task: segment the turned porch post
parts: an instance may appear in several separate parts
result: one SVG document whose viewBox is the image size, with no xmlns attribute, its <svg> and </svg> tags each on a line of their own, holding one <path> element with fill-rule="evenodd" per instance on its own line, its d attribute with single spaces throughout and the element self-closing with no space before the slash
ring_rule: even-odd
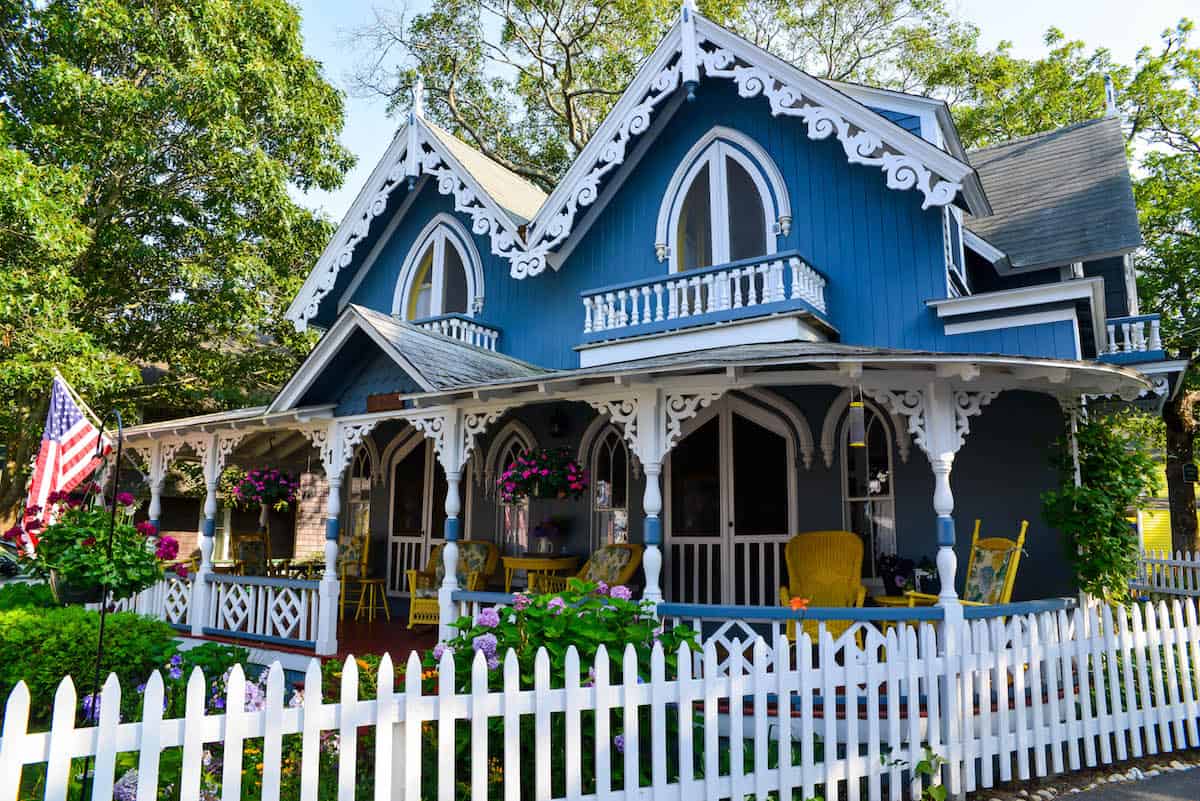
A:
<svg viewBox="0 0 1200 801">
<path fill-rule="evenodd" d="M 341 491 L 343 474 L 347 460 L 341 456 L 344 448 L 342 427 L 335 421 L 331 421 L 326 430 L 318 433 L 313 442 L 320 448 L 328 486 L 326 511 L 324 552 L 325 564 L 318 591 L 319 601 L 319 613 L 315 651 L 319 655 L 331 655 L 337 653 L 337 637 L 338 603 L 341 589 L 337 570 L 338 544 L 340 525 Z"/>
<path fill-rule="evenodd" d="M 148 474 L 147 478 L 150 492 L 150 498 L 147 512 L 149 521 L 157 530 L 160 522 L 161 508 L 161 496 L 165 481 L 167 467 L 163 459 L 163 443 L 157 439 L 151 443 L 148 464 Z"/>
<path fill-rule="evenodd" d="M 191 444 L 201 460 L 202 472 L 206 490 L 200 544 L 201 562 L 193 581 L 190 611 L 192 636 L 201 636 L 209 618 L 208 599 L 208 577 L 212 572 L 212 554 L 214 546 L 217 507 L 217 493 L 222 465 L 220 435 L 213 433 Z"/>
<path fill-rule="evenodd" d="M 460 589 L 458 578 L 459 549 L 457 544 L 461 531 L 461 483 L 467 451 L 465 447 L 458 445 L 464 441 L 462 425 L 463 421 L 461 409 L 454 409 L 447 412 L 442 420 L 441 439 L 442 447 L 437 449 L 438 458 L 445 472 L 447 483 L 447 492 L 444 505 L 446 516 L 443 533 L 444 539 L 441 555 L 444 573 L 443 581 L 438 591 L 440 611 L 438 637 L 443 643 L 454 634 L 449 625 L 455 618 L 453 594 Z"/>
<path fill-rule="evenodd" d="M 946 608 L 946 622 L 956 622 L 962 619 L 961 604 L 955 588 L 957 559 L 954 547 L 956 540 L 956 528 L 953 516 L 954 500 L 950 480 L 954 459 L 963 439 L 956 434 L 956 414 L 953 394 L 946 385 L 935 382 L 927 386 L 923 392 L 924 398 L 926 433 L 926 450 L 934 477 L 934 489 L 932 503 L 936 518 L 937 557 L 936 562 L 940 582 L 939 605 Z"/>
<path fill-rule="evenodd" d="M 645 475 L 645 487 L 643 497 L 644 522 L 643 527 L 643 568 L 646 580 L 643 598 L 656 604 L 664 600 L 661 586 L 662 552 L 662 528 L 661 515 L 663 504 L 661 485 L 662 464 L 667 450 L 663 419 L 663 397 L 659 390 L 651 390 L 640 394 L 637 399 L 637 450 Z"/>
</svg>

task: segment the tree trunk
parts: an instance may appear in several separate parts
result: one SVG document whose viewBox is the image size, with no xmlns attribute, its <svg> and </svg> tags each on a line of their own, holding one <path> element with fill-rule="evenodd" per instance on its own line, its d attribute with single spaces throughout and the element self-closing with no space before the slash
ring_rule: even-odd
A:
<svg viewBox="0 0 1200 801">
<path fill-rule="evenodd" d="M 1200 542 L 1197 538 L 1197 509 L 1194 485 L 1183 480 L 1183 465 L 1193 462 L 1196 431 L 1192 411 L 1200 393 L 1181 391 L 1176 397 L 1165 404 L 1163 410 L 1166 438 L 1166 477 L 1171 521 L 1172 551 L 1191 551 L 1200 550 Z"/>
</svg>

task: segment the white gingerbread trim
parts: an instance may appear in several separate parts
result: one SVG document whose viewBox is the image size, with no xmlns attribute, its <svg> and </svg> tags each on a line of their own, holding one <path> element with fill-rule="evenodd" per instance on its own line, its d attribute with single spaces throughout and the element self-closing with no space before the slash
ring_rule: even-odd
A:
<svg viewBox="0 0 1200 801">
<path fill-rule="evenodd" d="M 588 399 L 588 404 L 594 408 L 601 417 L 607 417 L 610 422 L 622 431 L 623 436 L 631 452 L 636 452 L 638 445 L 638 433 L 637 420 L 639 405 L 638 397 L 630 396 L 612 399 L 598 400 Z"/>
<path fill-rule="evenodd" d="M 664 392 L 662 400 L 663 430 L 664 439 L 662 453 L 669 453 L 682 436 L 682 423 L 698 414 L 700 410 L 710 405 L 724 394 L 723 390 L 695 392 Z"/>
<path fill-rule="evenodd" d="M 881 117 L 855 100 L 693 12 L 685 11 L 648 59 L 564 177 L 528 224 L 526 238 L 521 237 L 517 224 L 429 130 L 416 103 L 406 126 L 397 134 L 285 315 L 302 331 L 336 283 L 339 272 L 352 264 L 355 247 L 367 238 L 373 219 L 385 213 L 394 187 L 425 174 L 433 178 L 439 194 L 453 196 L 455 211 L 469 216 L 474 235 L 491 237 L 491 253 L 510 259 L 510 274 L 519 280 L 558 265 L 551 252 L 569 237 L 582 210 L 598 201 L 601 181 L 624 162 L 632 140 L 648 130 L 655 113 L 702 65 L 706 76 L 733 79 L 741 97 L 766 96 L 773 114 L 799 117 L 806 124 L 810 139 L 838 138 L 850 163 L 880 167 L 889 189 L 921 191 L 924 207 L 948 205 L 961 189 L 972 212 L 986 215 L 990 211 L 976 172 L 967 164 Z"/>
</svg>

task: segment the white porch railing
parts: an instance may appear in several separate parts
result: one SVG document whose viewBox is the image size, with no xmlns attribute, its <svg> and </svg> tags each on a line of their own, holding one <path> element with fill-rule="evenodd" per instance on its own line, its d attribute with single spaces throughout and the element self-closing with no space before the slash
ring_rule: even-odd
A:
<svg viewBox="0 0 1200 801">
<path fill-rule="evenodd" d="M 210 574 L 207 578 L 210 585 L 207 595 L 208 608 L 203 619 L 203 633 L 314 649 L 317 638 L 320 609 L 319 581 Z"/>
<path fill-rule="evenodd" d="M 442 658 L 437 692 L 423 689 L 421 659 L 411 653 L 400 692 L 390 657 L 380 665 L 376 700 L 359 700 L 357 662 L 346 659 L 337 703 L 323 702 L 319 663 L 309 663 L 302 705 L 288 707 L 279 666 L 270 672 L 263 709 L 243 710 L 243 677 L 235 671 L 223 714 L 207 714 L 208 684 L 198 670 L 189 680 L 185 718 L 162 720 L 162 681 L 152 677 L 145 692 L 143 722 L 120 722 L 118 681 L 111 676 L 103 688 L 96 727 L 75 728 L 78 699 L 70 676 L 57 688 L 50 731 L 28 732 L 30 696 L 23 682 L 8 696 L 0 741 L 0 798 L 15 797 L 24 765 L 45 764 L 45 799 L 65 800 L 76 757 L 96 755 L 94 797 L 111 797 L 118 752 L 138 752 L 138 798 L 156 798 L 163 751 L 182 748 L 181 797 L 197 798 L 202 780 L 201 755 L 208 744 L 222 743 L 224 797 L 237 797 L 246 745 L 260 752 L 262 797 L 278 798 L 284 770 L 298 770 L 301 798 L 316 798 L 323 732 L 337 732 L 338 797 L 366 793 L 361 776 L 372 777 L 378 798 L 458 798 L 467 786 L 473 798 L 578 798 L 587 796 L 647 799 L 781 797 L 893 799 L 918 797 L 924 781 L 912 768 L 929 750 L 947 760 L 940 777 L 952 795 L 1200 745 L 1200 699 L 1195 674 L 1200 665 L 1200 629 L 1193 599 L 1164 603 L 1000 617 L 952 625 L 853 630 L 835 640 L 826 633 L 815 648 L 804 634 L 794 644 L 732 641 L 724 657 L 715 642 L 707 643 L 697 668 L 686 651 L 679 654 L 677 675 L 656 646 L 647 680 L 639 682 L 634 659 L 627 655 L 619 672 L 602 653 L 591 667 L 568 652 L 563 687 L 552 686 L 548 654 L 538 654 L 532 686 L 521 686 L 517 660 L 509 653 L 495 674 L 478 653 L 466 691 L 458 692 L 452 655 Z M 361 751 L 357 737 L 366 730 L 376 735 L 372 751 Z M 284 767 L 283 750 L 289 744 L 301 753 Z"/>
<path fill-rule="evenodd" d="M 1193 597 L 1200 597 L 1200 552 L 1175 552 L 1174 557 L 1168 551 L 1147 551 L 1140 556 L 1137 578 L 1130 584 L 1131 589 L 1158 595 Z"/>
<path fill-rule="evenodd" d="M 469 318 L 461 315 L 444 315 L 442 316 L 416 321 L 415 325 L 424 330 L 444 335 L 464 343 L 489 350 L 495 351 L 500 333 L 498 330 L 475 322 Z"/>
<path fill-rule="evenodd" d="M 111 607 L 112 611 L 123 612 L 130 611 L 147 616 L 155 617 L 177 627 L 186 627 L 189 621 L 190 608 L 192 595 L 192 580 L 180 578 L 172 574 L 166 574 L 164 578 L 145 590 L 132 596 L 112 602 Z"/>
<path fill-rule="evenodd" d="M 778 254 L 680 273 L 665 277 L 587 291 L 582 296 L 584 311 L 584 334 L 612 333 L 619 336 L 637 333 L 623 330 L 640 326 L 675 323 L 668 328 L 756 316 L 760 307 L 787 301 L 802 301 L 824 315 L 826 310 L 824 277 L 795 254 Z M 762 308 L 764 315 L 774 310 Z"/>
<path fill-rule="evenodd" d="M 1110 318 L 1106 321 L 1108 343 L 1105 349 L 1105 353 L 1126 353 L 1162 350 L 1160 331 L 1160 314 L 1147 315 Z"/>
</svg>

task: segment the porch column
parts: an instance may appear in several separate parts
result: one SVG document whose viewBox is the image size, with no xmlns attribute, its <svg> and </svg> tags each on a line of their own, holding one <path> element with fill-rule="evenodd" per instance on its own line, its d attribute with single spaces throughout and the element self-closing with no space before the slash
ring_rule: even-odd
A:
<svg viewBox="0 0 1200 801">
<path fill-rule="evenodd" d="M 201 636 L 209 618 L 207 577 L 212 573 L 211 557 L 213 552 L 217 509 L 217 491 L 221 470 L 220 442 L 218 434 L 212 434 L 193 443 L 193 448 L 201 458 L 202 470 L 206 488 L 206 496 L 203 510 L 204 514 L 200 542 L 201 561 L 193 582 L 190 610 L 192 636 Z"/>
<path fill-rule="evenodd" d="M 442 552 L 444 579 L 439 591 L 440 620 L 439 625 L 439 641 L 445 641 L 453 635 L 449 624 L 455 618 L 454 611 L 453 593 L 460 589 L 457 579 L 457 569 L 459 557 L 457 542 L 460 536 L 461 487 L 462 469 L 446 470 L 447 492 L 445 503 L 446 518 L 444 526 L 444 542 Z"/>
<path fill-rule="evenodd" d="M 438 592 L 440 612 L 438 638 L 442 643 L 454 635 L 450 623 L 456 618 L 453 594 L 460 589 L 457 577 L 459 550 L 457 543 L 461 532 L 461 483 L 464 465 L 470 444 L 470 438 L 464 439 L 462 410 L 452 408 L 440 416 L 440 424 L 427 424 L 422 427 L 427 436 L 434 435 L 437 455 L 446 475 L 447 491 L 445 502 L 446 519 L 444 524 L 442 556 L 444 573 L 443 582 Z"/>
<path fill-rule="evenodd" d="M 324 549 L 325 565 L 318 591 L 319 601 L 318 606 L 319 610 L 315 651 L 316 655 L 331 655 L 337 652 L 338 603 L 341 589 L 337 569 L 342 480 L 345 467 L 348 460 L 340 457 L 344 447 L 342 439 L 343 433 L 337 422 L 330 422 L 325 430 L 316 432 L 313 437 L 314 444 L 320 448 L 328 485 L 325 542 Z"/>
<path fill-rule="evenodd" d="M 651 463 L 643 463 L 646 481 L 643 499 L 643 510 L 645 515 L 643 533 L 644 550 L 643 565 L 646 581 L 643 598 L 656 604 L 664 600 L 660 584 L 661 570 L 663 560 L 661 550 L 662 538 L 661 513 L 663 504 L 660 484 L 662 464 L 661 457 L 659 461 Z"/>
<path fill-rule="evenodd" d="M 148 481 L 150 493 L 150 498 L 148 508 L 148 520 L 157 530 L 159 527 L 161 511 L 161 494 L 164 486 L 166 469 L 162 457 L 162 441 L 156 440 L 151 443 L 148 464 Z"/>
<path fill-rule="evenodd" d="M 957 559 L 955 551 L 956 531 L 953 517 L 954 501 L 950 480 L 954 458 L 963 440 L 956 434 L 956 416 L 954 395 L 945 384 L 935 382 L 928 385 L 923 392 L 926 432 L 926 449 L 934 477 L 934 489 L 932 502 L 936 517 L 937 554 L 936 561 L 940 582 L 939 605 L 945 608 L 947 622 L 957 622 L 962 620 L 961 604 L 955 589 Z"/>
</svg>

